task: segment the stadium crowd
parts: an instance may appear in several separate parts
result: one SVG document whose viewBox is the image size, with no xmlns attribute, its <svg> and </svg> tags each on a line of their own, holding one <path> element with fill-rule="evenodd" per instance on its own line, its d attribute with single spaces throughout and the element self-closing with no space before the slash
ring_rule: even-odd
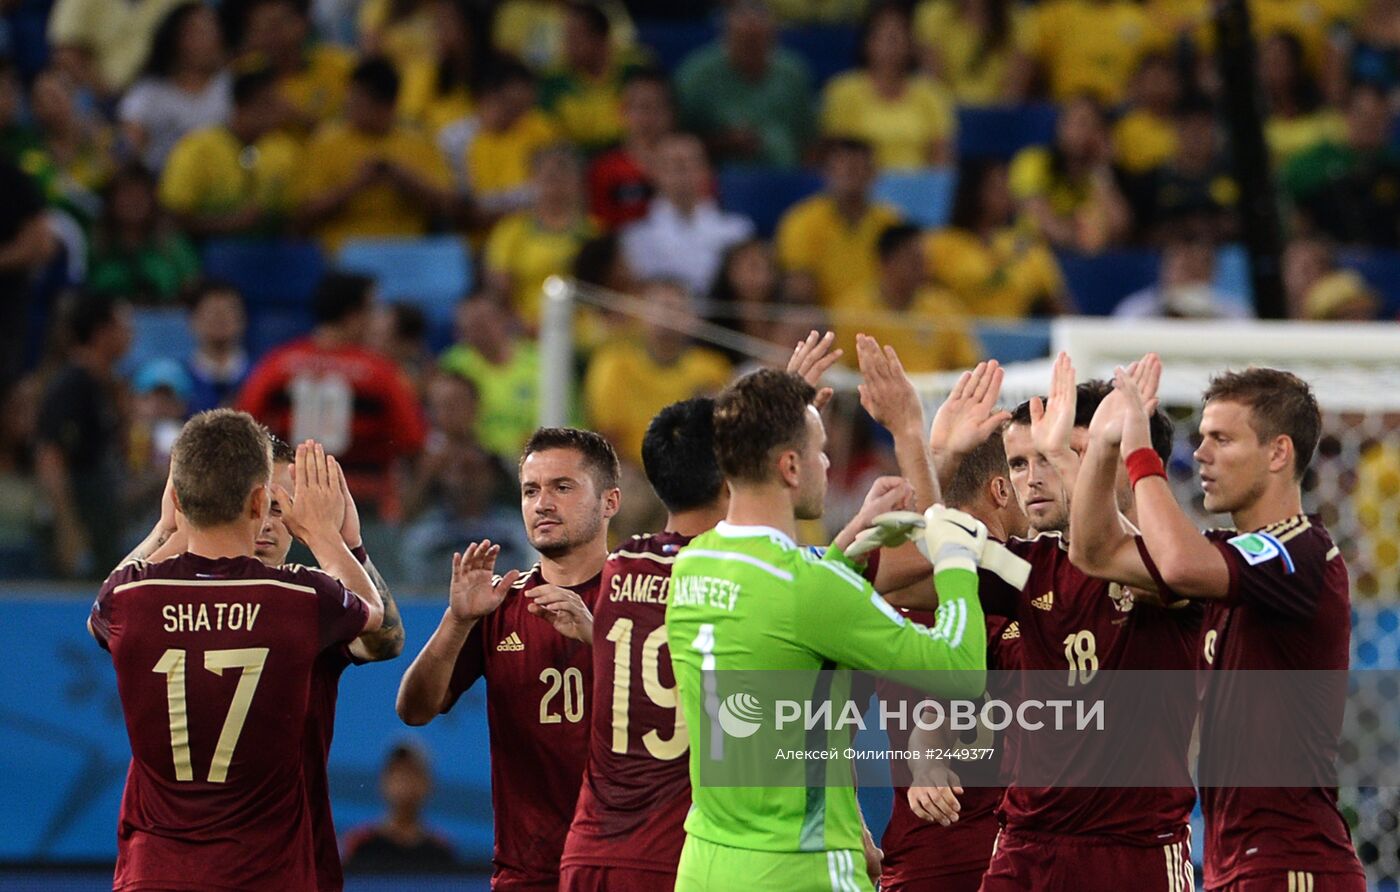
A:
<svg viewBox="0 0 1400 892">
<path fill-rule="evenodd" d="M 1206 0 L 968 0 L 781 2 L 354 0 L 20 0 L 6 4 L 0 47 L 0 397 L 0 576 L 102 577 L 150 525 L 178 427 L 194 412 L 226 404 L 246 409 L 292 442 L 312 435 L 340 457 L 371 535 L 388 537 L 384 573 L 396 581 L 443 582 L 454 546 L 488 537 L 525 562 L 512 469 L 537 420 L 541 284 L 552 274 L 645 300 L 669 326 L 593 309 L 578 322 L 579 420 L 607 436 L 622 457 L 624 488 L 641 492 L 640 449 L 647 423 L 667 403 L 722 388 L 749 358 L 700 346 L 675 328 L 704 317 L 786 349 L 808 328 L 831 326 L 851 357 L 857 327 L 896 347 L 912 373 L 969 367 L 983 355 L 977 325 L 1084 311 L 1138 318 L 1250 318 L 1249 295 L 1222 283 L 1216 258 L 1241 232 Z M 1391 0 L 1254 0 L 1261 108 L 1288 239 L 1283 265 L 1289 315 L 1317 321 L 1393 318 L 1396 305 L 1356 270 L 1400 247 L 1400 160 L 1394 111 L 1400 96 L 1400 5 Z M 375 298 L 387 281 L 350 272 L 355 249 L 393 239 L 441 245 L 445 236 L 468 261 L 455 304 L 444 309 L 400 292 L 392 304 Z M 865 421 L 831 432 L 843 444 L 832 499 L 856 503 L 893 454 Z M 1071 272 L 1147 252 L 1158 279 L 1092 307 Z M 658 527 L 661 505 L 632 499 L 612 527 L 620 535 Z M 1366 480 L 1400 476 L 1400 452 L 1377 443 L 1357 471 Z M 232 256 L 302 258 L 268 270 L 228 263 Z M 1391 525 L 1385 502 L 1361 509 Z M 988 148 L 1003 129 L 1030 134 Z M 150 342 L 187 348 L 129 351 Z"/>
</svg>

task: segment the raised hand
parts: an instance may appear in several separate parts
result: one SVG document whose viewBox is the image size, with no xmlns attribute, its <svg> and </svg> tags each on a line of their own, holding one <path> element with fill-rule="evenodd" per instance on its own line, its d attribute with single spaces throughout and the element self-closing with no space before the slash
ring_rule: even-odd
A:
<svg viewBox="0 0 1400 892">
<path fill-rule="evenodd" d="M 890 346 L 882 346 L 873 338 L 859 333 L 856 340 L 858 361 L 863 380 L 858 389 L 862 405 L 874 420 L 891 432 L 902 431 L 912 427 L 922 436 L 923 410 L 917 391 L 905 371 L 894 348 Z"/>
<path fill-rule="evenodd" d="M 930 448 L 935 455 L 964 455 L 976 448 L 1010 419 L 1011 413 L 996 409 L 1005 372 L 994 359 L 978 364 L 974 369 L 963 373 L 935 416 L 930 436 Z"/>
<path fill-rule="evenodd" d="M 1152 447 L 1150 424 L 1151 410 L 1147 407 L 1135 377 L 1130 375 L 1121 367 L 1115 370 L 1115 394 L 1120 396 L 1122 406 L 1121 423 L 1121 452 L 1124 457 L 1139 449 Z"/>
<path fill-rule="evenodd" d="M 873 525 L 876 518 L 888 512 L 908 510 L 912 509 L 914 494 L 913 487 L 901 477 L 885 476 L 876 479 L 868 493 L 860 510 L 849 526 L 856 528 L 857 532 Z"/>
<path fill-rule="evenodd" d="M 492 544 L 488 539 L 469 545 L 464 553 L 453 553 L 453 569 L 449 593 L 449 609 L 454 619 L 463 622 L 474 622 L 491 613 L 502 603 L 519 575 L 518 570 L 511 570 L 493 583 L 495 562 L 501 546 Z"/>
<path fill-rule="evenodd" d="M 830 331 L 823 335 L 812 329 L 804 340 L 799 341 L 787 364 L 786 371 L 797 374 L 818 390 L 812 404 L 819 410 L 823 409 L 835 393 L 832 388 L 820 386 L 820 381 L 825 372 L 843 356 L 843 351 L 839 348 L 832 350 L 836 335 Z"/>
<path fill-rule="evenodd" d="M 1116 385 L 1114 391 L 1105 398 L 1096 411 L 1089 428 L 1090 438 L 1110 448 L 1119 448 L 1123 435 L 1123 426 L 1126 398 Z M 1156 395 L 1162 371 L 1160 358 L 1154 353 L 1149 353 L 1140 360 L 1133 362 L 1125 369 L 1120 369 L 1126 380 L 1133 382 L 1144 411 L 1149 417 L 1157 408 L 1159 401 Z"/>
<path fill-rule="evenodd" d="M 525 595 L 532 600 L 526 606 L 527 612 L 547 618 L 557 631 L 564 636 L 590 644 L 592 640 L 593 617 L 591 612 L 578 595 L 569 589 L 553 585 L 543 585 L 530 590 Z"/>
<path fill-rule="evenodd" d="M 332 537 L 338 538 L 344 518 L 343 476 L 337 464 L 332 464 L 321 445 L 313 440 L 307 440 L 298 446 L 293 471 L 294 492 L 289 494 L 280 486 L 274 486 L 274 493 L 282 506 L 283 518 L 292 534 L 309 545 L 318 541 L 323 542 Z"/>
<path fill-rule="evenodd" d="M 343 472 L 334 456 L 328 459 L 339 475 L 344 503 L 344 513 L 341 528 L 341 536 L 347 547 L 353 549 L 363 544 L 361 525 L 357 507 L 351 494 Z"/>
<path fill-rule="evenodd" d="M 1047 457 L 1066 455 L 1070 450 L 1076 410 L 1076 387 L 1075 370 L 1067 353 L 1061 352 L 1054 363 L 1050 389 L 1044 405 L 1039 397 L 1031 398 L 1029 405 L 1031 421 L 1030 427 L 1033 444 L 1038 452 Z"/>
</svg>

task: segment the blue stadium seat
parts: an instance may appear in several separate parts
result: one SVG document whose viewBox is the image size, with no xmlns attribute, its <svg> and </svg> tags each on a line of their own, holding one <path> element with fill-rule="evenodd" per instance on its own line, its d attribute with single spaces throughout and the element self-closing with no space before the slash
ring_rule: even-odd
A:
<svg viewBox="0 0 1400 892">
<path fill-rule="evenodd" d="M 348 241 L 340 251 L 337 265 L 342 269 L 376 277 L 380 297 L 389 302 L 413 304 L 427 315 L 434 343 L 450 336 L 453 313 L 461 298 L 469 292 L 473 280 L 470 254 L 462 240 L 453 236 L 433 236 L 419 239 L 360 239 Z"/>
<path fill-rule="evenodd" d="M 957 177 L 956 170 L 952 168 L 929 168 L 924 170 L 886 172 L 877 179 L 873 192 L 876 199 L 891 204 L 900 209 L 909 222 L 925 228 L 937 228 L 946 224 L 952 209 Z"/>
<path fill-rule="evenodd" d="M 133 312 L 133 338 L 131 347 L 121 364 L 121 371 L 129 376 L 153 359 L 163 358 L 182 360 L 193 352 L 195 345 L 194 337 L 188 325 L 187 314 L 184 309 L 152 308 L 136 308 Z"/>
<path fill-rule="evenodd" d="M 814 85 L 819 87 L 836 74 L 855 68 L 859 35 L 858 29 L 853 26 L 841 25 L 808 25 L 784 28 L 780 34 L 780 41 L 783 46 L 802 57 L 811 71 Z"/>
<path fill-rule="evenodd" d="M 319 247 L 311 242 L 282 241 L 213 240 L 205 245 L 203 252 L 203 269 L 208 276 L 228 281 L 240 290 L 252 310 L 260 306 L 280 307 L 308 306 L 324 272 L 325 266 Z"/>
<path fill-rule="evenodd" d="M 719 32 L 718 21 L 711 19 L 693 20 L 644 20 L 637 23 L 638 44 L 649 49 L 656 64 L 669 74 L 673 73 L 690 53 L 715 39 Z"/>
<path fill-rule="evenodd" d="M 792 205 L 819 191 L 822 186 L 822 178 L 812 171 L 802 170 L 787 171 L 743 166 L 732 166 L 721 169 L 718 175 L 718 188 L 720 203 L 727 210 L 748 216 L 753 222 L 760 236 L 767 237 L 772 235 L 782 214 Z"/>
<path fill-rule="evenodd" d="M 1082 315 L 1108 316 L 1123 298 L 1156 282 L 1159 274 L 1160 257 L 1156 252 L 1144 250 L 1118 250 L 1095 255 L 1083 255 L 1066 251 L 1057 252 L 1066 283 L 1076 307 Z"/>
<path fill-rule="evenodd" d="M 1356 271 L 1376 290 L 1384 303 L 1380 318 L 1393 319 L 1400 313 L 1400 251 L 1379 249 L 1358 249 L 1339 251 L 1338 260 L 1341 266 Z"/>
<path fill-rule="evenodd" d="M 975 333 L 982 346 L 984 358 L 995 359 L 1004 364 L 1041 358 L 1049 355 L 1051 344 L 1050 322 L 1043 320 L 1023 320 L 1007 322 L 980 322 L 975 329 Z"/>
<path fill-rule="evenodd" d="M 1045 103 L 1010 106 L 962 107 L 958 109 L 958 129 L 957 144 L 958 156 L 962 158 L 986 158 L 1008 160 L 1025 146 L 1050 143 L 1053 138 L 1057 112 L 1054 105 Z"/>
</svg>

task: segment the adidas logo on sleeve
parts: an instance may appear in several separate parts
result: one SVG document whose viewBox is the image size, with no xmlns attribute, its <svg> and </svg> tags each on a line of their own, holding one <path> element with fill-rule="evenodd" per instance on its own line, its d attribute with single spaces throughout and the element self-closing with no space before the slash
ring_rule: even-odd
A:
<svg viewBox="0 0 1400 892">
<path fill-rule="evenodd" d="M 1052 590 L 1039 597 L 1032 599 L 1031 603 L 1033 607 L 1042 610 L 1048 611 L 1052 610 L 1054 597 L 1053 590 Z"/>
<path fill-rule="evenodd" d="M 499 642 L 496 648 L 498 652 L 517 652 L 525 650 L 525 645 L 517 632 L 512 632 Z"/>
</svg>

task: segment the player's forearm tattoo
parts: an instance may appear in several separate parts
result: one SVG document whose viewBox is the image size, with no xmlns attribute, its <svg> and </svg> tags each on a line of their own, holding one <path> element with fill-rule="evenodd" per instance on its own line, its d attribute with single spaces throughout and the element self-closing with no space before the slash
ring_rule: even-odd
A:
<svg viewBox="0 0 1400 892">
<path fill-rule="evenodd" d="M 378 630 L 363 634 L 359 639 L 371 659 L 376 661 L 392 659 L 396 657 L 402 652 L 405 638 L 400 612 L 386 582 L 371 560 L 365 559 L 363 566 L 382 599 L 384 611 L 382 624 Z"/>
</svg>

